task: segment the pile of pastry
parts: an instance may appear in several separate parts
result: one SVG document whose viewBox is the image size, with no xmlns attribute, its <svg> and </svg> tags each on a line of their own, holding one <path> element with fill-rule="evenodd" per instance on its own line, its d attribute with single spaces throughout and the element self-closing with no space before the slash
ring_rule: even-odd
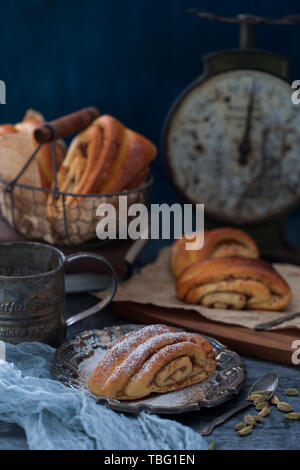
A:
<svg viewBox="0 0 300 470">
<path fill-rule="evenodd" d="M 117 193 L 127 189 L 137 188 L 144 183 L 149 173 L 149 165 L 156 155 L 156 147 L 147 139 L 141 135 L 127 128 L 113 116 L 103 115 L 93 121 L 90 126 L 75 137 L 67 150 L 63 141 L 57 141 L 56 146 L 56 167 L 58 171 L 57 178 L 58 190 L 63 192 L 79 194 L 104 194 Z M 41 114 L 30 109 L 26 114 L 22 122 L 15 124 L 4 124 L 0 126 L 0 137 L 13 134 L 26 133 L 30 135 L 34 148 L 38 145 L 34 138 L 34 131 L 43 124 L 44 119 Z M 52 165 L 51 144 L 43 144 L 36 156 L 40 177 L 40 187 L 50 189 L 53 185 L 54 178 Z M 70 197 L 65 201 L 68 206 L 74 204 L 74 198 Z M 57 203 L 56 208 L 61 208 L 61 204 Z M 53 202 L 51 194 L 48 202 Z"/>
<path fill-rule="evenodd" d="M 156 147 L 145 137 L 129 129 L 114 117 L 107 115 L 103 115 L 97 118 L 83 131 L 76 135 L 68 148 L 62 140 L 56 141 L 56 187 L 52 158 L 52 143 L 43 144 L 39 149 L 34 138 L 34 131 L 44 123 L 44 118 L 40 113 L 30 110 L 19 124 L 5 124 L 0 127 L 0 209 L 2 217 L 25 237 L 31 239 L 40 239 L 53 244 L 80 244 L 95 238 L 97 225 L 105 216 L 98 216 L 96 210 L 100 204 L 109 202 L 115 208 L 114 223 L 119 224 L 119 194 L 126 190 L 128 207 L 137 202 L 143 202 L 147 194 L 143 187 L 149 173 L 149 166 L 156 156 Z M 21 184 L 14 187 L 13 199 L 4 190 L 6 183 L 14 180 L 25 166 L 25 170 L 17 182 Z M 27 160 L 36 151 L 35 157 L 27 167 Z"/>
<path fill-rule="evenodd" d="M 176 278 L 176 289 L 178 297 L 189 304 L 198 304 L 209 308 L 228 309 L 248 309 L 278 311 L 287 308 L 291 301 L 292 296 L 290 287 L 271 264 L 259 258 L 259 250 L 254 240 L 242 230 L 231 228 L 221 228 L 204 232 L 204 244 L 201 250 L 186 250 L 186 243 L 192 241 L 184 237 L 174 242 L 171 252 L 171 268 Z"/>
<path fill-rule="evenodd" d="M 91 392 L 97 395 L 122 400 L 132 400 L 142 398 L 152 393 L 164 393 L 174 391 L 204 381 L 216 370 L 216 359 L 214 350 L 209 341 L 196 334 L 184 332 L 179 332 L 172 328 L 164 325 L 150 325 L 138 330 L 133 331 L 122 337 L 109 349 L 93 371 L 88 381 L 88 386 Z"/>
</svg>

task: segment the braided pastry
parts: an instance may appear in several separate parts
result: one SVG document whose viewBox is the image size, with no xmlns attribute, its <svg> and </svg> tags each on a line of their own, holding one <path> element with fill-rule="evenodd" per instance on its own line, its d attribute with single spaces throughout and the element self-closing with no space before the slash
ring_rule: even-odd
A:
<svg viewBox="0 0 300 470">
<path fill-rule="evenodd" d="M 216 363 L 214 351 L 210 343 L 198 335 L 190 333 L 180 333 L 173 329 L 164 325 L 151 325 L 139 330 L 134 331 L 123 337 L 106 353 L 92 373 L 88 382 L 89 389 L 97 395 L 123 400 L 131 400 L 145 397 L 153 392 L 164 393 L 176 390 L 202 381 L 209 377 L 216 368 Z"/>
<path fill-rule="evenodd" d="M 188 266 L 196 262 L 211 258 L 223 258 L 235 256 L 249 258 L 259 258 L 259 251 L 255 242 L 248 234 L 241 230 L 233 228 L 219 228 L 213 230 L 204 232 L 204 245 L 201 250 L 186 250 L 184 245 L 192 240 L 187 240 L 184 236 L 180 239 L 175 241 L 172 247 L 171 254 L 171 268 L 176 277 Z"/>
<path fill-rule="evenodd" d="M 222 259 L 214 259 L 204 260 L 189 266 L 182 273 L 177 280 L 176 287 L 177 293 L 180 298 L 190 304 L 199 304 L 206 307 L 226 309 L 239 309 L 278 310 L 285 309 L 289 304 L 291 300 L 291 292 L 289 287 L 286 283 L 270 264 L 262 260 L 239 258 L 226 258 Z"/>
<path fill-rule="evenodd" d="M 57 183 L 59 191 L 82 194 L 104 194 L 117 192 L 136 187 L 144 182 L 147 176 L 149 163 L 155 158 L 156 148 L 150 141 L 141 135 L 127 128 L 123 124 L 113 117 L 108 115 L 103 115 L 98 118 L 85 130 L 76 136 L 71 143 L 65 159 L 58 173 Z M 62 204 L 60 200 L 54 201 L 51 194 L 48 201 L 50 205 L 48 215 L 55 215 L 55 210 L 62 210 Z M 65 200 L 66 205 L 74 204 L 76 198 L 69 196 Z"/>
</svg>

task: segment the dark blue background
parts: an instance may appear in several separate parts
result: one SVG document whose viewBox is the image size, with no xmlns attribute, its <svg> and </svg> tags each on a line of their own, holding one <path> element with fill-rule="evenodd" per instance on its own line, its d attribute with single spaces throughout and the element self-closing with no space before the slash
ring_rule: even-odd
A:
<svg viewBox="0 0 300 470">
<path fill-rule="evenodd" d="M 111 113 L 132 128 L 146 135 L 159 145 L 163 122 L 170 105 L 183 88 L 196 78 L 202 71 L 202 55 L 210 51 L 238 46 L 238 26 L 200 19 L 186 11 L 189 6 L 228 15 L 246 13 L 275 17 L 300 12 L 299 2 L 295 0 L 276 0 L 270 2 L 254 0 L 225 2 L 220 0 L 211 1 L 187 0 L 74 0 L 70 1 L 48 0 L 11 1 L 2 3 L 0 16 L 1 70 L 0 78 L 7 83 L 7 105 L 0 106 L 0 122 L 17 121 L 21 118 L 26 108 L 33 107 L 43 112 L 49 120 L 88 105 L 96 105 L 103 113 Z M 257 45 L 289 57 L 292 61 L 291 77 L 300 79 L 300 62 L 298 58 L 300 39 L 300 26 L 259 26 L 257 34 Z M 166 179 L 160 155 L 154 167 L 156 179 L 154 199 L 171 201 L 178 197 Z"/>
</svg>

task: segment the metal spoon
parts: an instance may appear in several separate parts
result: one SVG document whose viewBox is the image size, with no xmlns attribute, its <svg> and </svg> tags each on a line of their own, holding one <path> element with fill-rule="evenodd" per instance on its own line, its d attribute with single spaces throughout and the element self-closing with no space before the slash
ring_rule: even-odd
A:
<svg viewBox="0 0 300 470">
<path fill-rule="evenodd" d="M 277 388 L 278 384 L 278 377 L 276 373 L 270 373 L 263 376 L 254 383 L 250 388 L 247 397 L 253 393 L 257 391 L 261 391 L 266 390 L 270 392 L 266 397 L 266 401 L 270 400 L 274 394 Z M 219 425 L 225 422 L 230 418 L 239 412 L 253 405 L 253 403 L 246 400 L 243 403 L 226 413 L 218 417 L 209 423 L 203 426 L 197 430 L 201 435 L 208 435 Z"/>
</svg>

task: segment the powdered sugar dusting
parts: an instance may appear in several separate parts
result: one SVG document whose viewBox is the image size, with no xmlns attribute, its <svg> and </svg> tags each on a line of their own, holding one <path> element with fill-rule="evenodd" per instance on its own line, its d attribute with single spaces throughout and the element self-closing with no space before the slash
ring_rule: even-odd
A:
<svg viewBox="0 0 300 470">
<path fill-rule="evenodd" d="M 176 332 L 173 328 L 162 325 L 151 325 L 139 330 L 135 330 L 120 338 L 110 349 L 101 360 L 94 372 L 97 376 L 103 380 L 108 377 L 113 370 L 126 359 L 130 352 L 136 349 L 136 347 L 145 342 L 150 338 L 171 331 Z"/>
<path fill-rule="evenodd" d="M 159 325 L 154 325 L 151 327 L 146 327 L 123 337 L 109 350 L 93 372 L 91 376 L 92 390 L 99 390 L 102 394 L 114 397 L 124 397 L 125 393 L 125 388 L 130 384 L 134 383 L 141 392 L 137 392 L 137 395 L 151 393 L 151 389 L 147 390 L 154 379 L 153 374 L 155 374 L 167 365 L 172 359 L 170 352 L 174 351 L 176 359 L 182 351 L 182 356 L 187 355 L 191 357 L 192 363 L 197 362 L 198 367 L 204 365 L 206 358 L 206 349 L 202 346 L 207 342 L 198 335 L 187 333 L 179 333 L 170 328 Z M 195 368 L 190 375 L 195 377 Z M 208 342 L 209 348 L 213 351 Z M 198 361 L 194 361 L 197 356 Z M 190 348 L 186 349 L 189 344 Z"/>
</svg>

